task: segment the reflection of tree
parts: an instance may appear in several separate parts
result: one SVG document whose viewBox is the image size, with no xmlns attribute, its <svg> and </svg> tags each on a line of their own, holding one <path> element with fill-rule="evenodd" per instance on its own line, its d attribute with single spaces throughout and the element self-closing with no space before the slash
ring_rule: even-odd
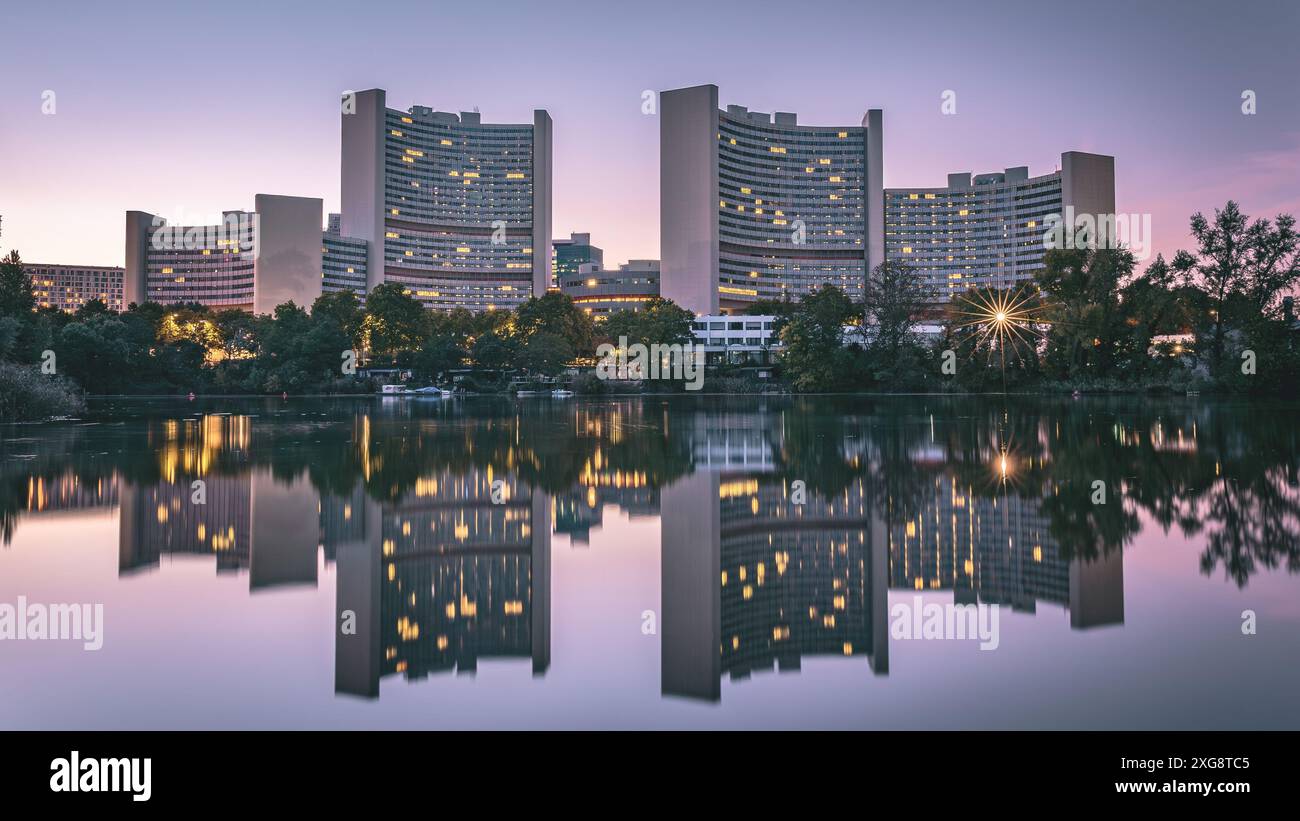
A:
<svg viewBox="0 0 1300 821">
<path fill-rule="evenodd" d="M 980 398 L 926 397 L 710 397 L 638 398 L 594 403 L 489 399 L 421 402 L 342 399 L 287 403 L 261 399 L 223 402 L 219 409 L 246 415 L 210 417 L 211 405 L 126 402 L 93 405 L 88 419 L 98 425 L 42 425 L 35 434 L 0 439 L 0 532 L 7 543 L 21 514 L 33 507 L 32 487 L 52 487 L 71 476 L 84 488 L 118 479 L 143 486 L 266 469 L 286 481 L 305 472 L 321 494 L 346 495 L 361 480 L 372 499 L 399 501 L 430 473 L 515 475 L 528 484 L 559 495 L 578 486 L 634 477 L 651 487 L 663 487 L 693 470 L 691 431 L 695 425 L 739 426 L 772 448 L 775 480 L 804 480 L 809 491 L 832 498 L 862 478 L 889 524 L 912 519 L 929 504 L 938 478 L 982 498 L 1016 496 L 1036 502 L 1064 556 L 1091 559 L 1123 547 L 1140 530 L 1140 513 L 1165 530 L 1205 538 L 1200 567 L 1209 576 L 1222 564 L 1226 577 L 1243 587 L 1256 572 L 1281 568 L 1300 574 L 1300 440 L 1286 407 L 1119 398 L 1081 401 L 1019 397 Z M 1095 481 L 1105 482 L 1106 504 L 1092 503 Z"/>
<path fill-rule="evenodd" d="M 1206 549 L 1201 558 L 1201 569 L 1208 576 L 1222 562 L 1227 576 L 1242 587 L 1259 568 L 1275 569 L 1284 563 L 1290 573 L 1300 572 L 1300 507 L 1297 503 L 1295 475 L 1285 476 L 1286 468 L 1280 467 L 1249 483 L 1224 479 L 1217 483 L 1218 491 L 1209 495 L 1206 518 L 1219 524 L 1208 533 Z"/>
</svg>

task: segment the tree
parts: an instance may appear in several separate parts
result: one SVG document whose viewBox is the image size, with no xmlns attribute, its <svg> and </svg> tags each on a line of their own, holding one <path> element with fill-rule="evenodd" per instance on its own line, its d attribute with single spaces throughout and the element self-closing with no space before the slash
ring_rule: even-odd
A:
<svg viewBox="0 0 1300 821">
<path fill-rule="evenodd" d="M 77 321 L 82 321 L 90 317 L 110 313 L 107 304 L 102 300 L 98 298 L 92 298 L 81 305 L 76 311 L 74 315 Z"/>
<path fill-rule="evenodd" d="M 0 262 L 0 316 L 15 316 L 26 319 L 35 308 L 35 298 L 30 279 L 26 273 L 18 250 L 12 250 Z"/>
<path fill-rule="evenodd" d="M 1212 222 L 1198 212 L 1191 218 L 1191 232 L 1198 246 L 1193 252 L 1179 251 L 1173 262 L 1174 271 L 1188 276 L 1202 295 L 1204 310 L 1207 314 L 1202 323 L 1209 337 L 1209 352 L 1213 366 L 1222 365 L 1226 333 L 1234 324 L 1241 327 L 1277 308 L 1279 294 L 1300 281 L 1300 236 L 1295 229 L 1295 217 L 1287 214 L 1278 215 L 1275 222 L 1259 218 L 1252 223 L 1231 199 L 1222 210 L 1216 209 Z"/>
<path fill-rule="evenodd" d="M 518 351 L 518 344 L 514 339 L 499 331 L 493 330 L 483 334 L 476 338 L 471 349 L 471 355 L 477 365 L 482 368 L 498 370 L 510 368 Z"/>
<path fill-rule="evenodd" d="M 694 340 L 693 330 L 694 314 L 670 300 L 659 297 L 655 297 L 646 301 L 641 310 L 635 311 L 628 310 L 616 312 L 606 320 L 604 330 L 607 337 L 616 344 L 620 337 L 626 337 L 629 344 L 642 344 L 648 347 L 655 344 L 666 345 L 690 343 Z"/>
<path fill-rule="evenodd" d="M 355 348 L 361 348 L 363 325 L 366 315 L 360 304 L 358 297 L 350 288 L 335 292 L 325 293 L 315 299 L 311 307 L 311 316 L 318 321 L 323 320 L 333 322 L 349 339 Z"/>
<path fill-rule="evenodd" d="M 867 276 L 864 298 L 866 325 L 870 339 L 869 350 L 891 359 L 897 356 L 902 346 L 912 338 L 912 329 L 916 319 L 927 304 L 930 294 L 923 282 L 911 269 L 895 261 L 887 261 L 877 265 Z"/>
<path fill-rule="evenodd" d="M 1159 363 L 1149 354 L 1154 336 L 1181 333 L 1190 327 L 1189 303 L 1186 291 L 1178 276 L 1161 254 L 1141 274 L 1132 278 L 1120 289 L 1120 302 L 1126 333 L 1119 343 L 1118 355 L 1130 373 L 1139 373 L 1149 370 Z"/>
<path fill-rule="evenodd" d="M 436 379 L 439 375 L 462 365 L 466 356 L 462 341 L 452 334 L 433 332 L 424 342 L 413 361 L 414 370 L 421 376 L 430 379 Z"/>
<path fill-rule="evenodd" d="M 574 355 L 573 347 L 565 337 L 550 332 L 538 332 L 531 336 L 524 345 L 519 357 L 519 364 L 528 371 L 553 376 L 561 372 Z"/>
<path fill-rule="evenodd" d="M 835 286 L 826 286 L 804 296 L 800 301 L 793 316 L 781 333 L 785 351 L 782 361 L 782 369 L 792 386 L 798 391 L 830 391 L 852 386 L 860 372 L 859 349 L 848 349 L 843 343 L 844 326 L 857 319 L 857 313 L 851 300 Z"/>
<path fill-rule="evenodd" d="M 1115 360 L 1119 340 L 1124 334 L 1124 323 L 1119 306 L 1119 283 L 1132 274 L 1135 261 L 1132 253 L 1125 249 L 1086 248 L 1050 249 L 1043 257 L 1044 267 L 1035 272 L 1035 280 L 1045 297 L 1041 315 L 1051 326 L 1045 356 L 1046 365 L 1057 377 L 1074 379 L 1089 375 L 1095 377 L 1108 375 Z"/>
<path fill-rule="evenodd" d="M 754 316 L 774 316 L 772 331 L 774 336 L 778 336 L 796 310 L 796 303 L 790 300 L 787 293 L 780 300 L 770 299 L 759 300 L 748 305 L 744 311 L 745 315 Z"/>
<path fill-rule="evenodd" d="M 595 324 L 590 315 L 575 305 L 570 296 L 552 290 L 539 298 L 533 297 L 524 302 L 517 310 L 515 316 L 515 325 L 518 333 L 526 339 L 538 334 L 545 334 L 562 338 L 572 351 L 588 353 L 594 349 Z"/>
<path fill-rule="evenodd" d="M 425 310 L 419 301 L 413 298 L 400 283 L 391 282 L 376 286 L 368 296 L 362 335 L 367 348 L 374 355 L 391 357 L 402 351 L 414 351 L 419 349 L 426 335 L 429 325 Z"/>
</svg>

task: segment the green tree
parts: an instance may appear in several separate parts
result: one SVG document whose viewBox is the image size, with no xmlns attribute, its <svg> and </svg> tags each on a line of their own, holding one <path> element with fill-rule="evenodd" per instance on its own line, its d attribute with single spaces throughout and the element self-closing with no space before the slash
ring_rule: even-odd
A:
<svg viewBox="0 0 1300 821">
<path fill-rule="evenodd" d="M 595 324 L 590 315 L 576 306 L 570 296 L 552 290 L 541 297 L 533 297 L 524 302 L 516 311 L 515 326 L 518 333 L 528 340 L 539 333 L 562 338 L 573 352 L 588 353 L 594 351 Z"/>
<path fill-rule="evenodd" d="M 93 316 L 110 313 L 107 304 L 102 300 L 98 298 L 93 298 L 82 304 L 76 311 L 74 315 L 76 320 L 81 321 Z"/>
<path fill-rule="evenodd" d="M 792 387 L 802 392 L 842 390 L 854 385 L 861 373 L 860 348 L 847 348 L 844 344 L 844 327 L 858 319 L 853 302 L 835 286 L 827 286 L 806 295 L 800 300 L 793 316 L 781 333 L 785 349 L 782 361 L 782 370 Z"/>
<path fill-rule="evenodd" d="M 629 344 L 642 344 L 648 347 L 654 344 L 668 345 L 692 342 L 694 338 L 693 333 L 694 314 L 668 299 L 654 297 L 645 302 L 641 310 L 615 312 L 604 324 L 605 336 L 616 344 L 620 337 L 626 337 Z"/>
<path fill-rule="evenodd" d="M 1120 340 L 1125 334 L 1125 326 L 1119 303 L 1119 283 L 1132 274 L 1135 262 L 1132 253 L 1125 249 L 1105 248 L 1050 249 L 1044 256 L 1044 267 L 1035 273 L 1035 279 L 1044 297 L 1042 311 L 1036 312 L 1051 325 L 1044 359 L 1050 373 L 1058 378 L 1073 379 L 1111 375 Z"/>
<path fill-rule="evenodd" d="M 327 320 L 333 322 L 351 341 L 354 347 L 360 348 L 365 313 L 356 294 L 350 288 L 341 291 L 325 293 L 315 299 L 311 307 L 311 315 L 316 321 Z"/>
<path fill-rule="evenodd" d="M 500 331 L 493 330 L 476 337 L 471 349 L 471 355 L 476 365 L 482 368 L 498 370 L 507 369 L 511 367 L 518 353 L 519 346 L 516 340 Z"/>
<path fill-rule="evenodd" d="M 429 325 L 428 318 L 422 305 L 408 293 L 402 285 L 394 282 L 377 285 L 367 297 L 366 316 L 363 322 L 363 338 L 368 349 L 373 355 L 391 357 L 403 351 L 414 351 L 419 349 L 427 333 Z"/>
<path fill-rule="evenodd" d="M 0 316 L 15 316 L 26 319 L 35 307 L 35 298 L 29 277 L 26 273 L 19 252 L 12 249 L 0 262 Z"/>
<path fill-rule="evenodd" d="M 1198 246 L 1192 251 L 1179 251 L 1173 262 L 1173 270 L 1189 276 L 1202 297 L 1201 335 L 1208 336 L 1208 355 L 1216 371 L 1223 363 L 1226 335 L 1233 326 L 1244 327 L 1255 319 L 1266 317 L 1277 308 L 1281 294 L 1300 281 L 1300 234 L 1296 233 L 1294 216 L 1282 213 L 1273 221 L 1261 218 L 1252 222 L 1231 199 L 1222 210 L 1216 209 L 1212 221 L 1199 212 L 1191 218 L 1191 232 Z"/>
<path fill-rule="evenodd" d="M 530 372 L 553 376 L 561 372 L 567 363 L 573 359 L 574 349 L 568 340 L 561 335 L 542 331 L 534 334 L 524 343 L 519 355 L 519 364 Z"/>
<path fill-rule="evenodd" d="M 927 305 L 930 294 L 922 280 L 907 267 L 897 262 L 887 261 L 877 266 L 867 275 L 864 297 L 865 333 L 868 364 L 876 381 L 895 388 L 918 386 L 926 369 L 923 364 L 924 352 L 912 329 Z"/>
</svg>

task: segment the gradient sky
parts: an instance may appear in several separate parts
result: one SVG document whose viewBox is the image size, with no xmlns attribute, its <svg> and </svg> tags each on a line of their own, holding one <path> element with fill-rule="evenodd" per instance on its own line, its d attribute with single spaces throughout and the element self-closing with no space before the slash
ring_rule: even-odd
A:
<svg viewBox="0 0 1300 821">
<path fill-rule="evenodd" d="M 547 108 L 555 121 L 555 236 L 589 230 L 609 266 L 631 258 L 658 258 L 658 120 L 641 113 L 642 90 L 717 83 L 721 103 L 798 112 L 802 124 L 856 125 L 868 107 L 884 109 L 886 186 L 937 186 L 951 170 L 982 172 L 1028 164 L 1032 176 L 1055 170 L 1061 152 L 1074 149 L 1115 155 L 1118 210 L 1151 214 L 1156 249 L 1165 253 L 1188 245 L 1188 216 L 1236 198 L 1252 217 L 1300 212 L 1300 3 L 1289 0 L 1222 2 L 868 2 L 853 0 L 811 3 L 653 2 L 626 8 L 614 2 L 357 2 L 69 3 L 46 1 L 6 4 L 0 53 L 0 249 L 17 248 L 27 261 L 122 265 L 125 209 L 141 209 L 174 219 L 252 206 L 256 192 L 322 197 L 327 211 L 339 210 L 339 96 L 344 89 L 387 88 L 389 106 L 481 111 L 489 122 L 530 122 L 532 108 Z M 948 88 L 957 93 L 957 116 L 940 114 L 940 95 Z M 1256 91 L 1258 114 L 1241 114 L 1242 90 Z M 56 92 L 56 114 L 42 114 L 43 91 Z"/>
</svg>

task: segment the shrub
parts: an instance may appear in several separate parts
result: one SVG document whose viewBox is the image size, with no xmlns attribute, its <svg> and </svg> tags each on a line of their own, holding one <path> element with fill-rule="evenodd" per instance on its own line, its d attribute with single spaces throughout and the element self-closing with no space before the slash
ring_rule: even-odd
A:
<svg viewBox="0 0 1300 821">
<path fill-rule="evenodd" d="M 84 403 L 74 383 L 61 376 L 44 375 L 35 367 L 0 362 L 0 421 L 28 421 L 75 414 L 84 411 Z"/>
</svg>

